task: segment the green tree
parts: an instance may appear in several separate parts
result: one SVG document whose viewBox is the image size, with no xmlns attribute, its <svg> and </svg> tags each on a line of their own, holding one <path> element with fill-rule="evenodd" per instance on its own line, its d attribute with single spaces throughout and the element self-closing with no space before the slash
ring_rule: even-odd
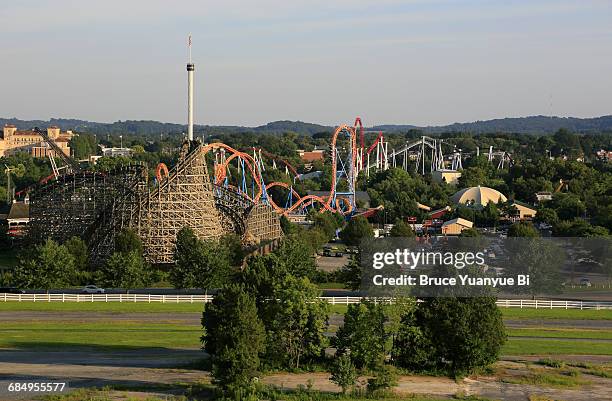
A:
<svg viewBox="0 0 612 401">
<path fill-rule="evenodd" d="M 357 379 L 357 373 L 354 365 L 348 355 L 342 355 L 336 358 L 330 370 L 331 375 L 329 380 L 341 387 L 343 395 L 347 390 L 354 385 Z"/>
<path fill-rule="evenodd" d="M 425 299 L 417 307 L 415 323 L 421 330 L 426 339 L 427 348 L 433 353 L 429 357 L 437 367 L 446 370 L 456 375 L 468 374 L 477 368 L 483 368 L 493 363 L 498 359 L 502 346 L 506 339 L 506 335 L 501 312 L 496 305 L 494 297 L 477 297 L 469 298 L 442 297 Z"/>
<path fill-rule="evenodd" d="M 497 224 L 500 218 L 500 214 L 496 204 L 490 200 L 480 213 L 479 222 L 483 223 L 489 226 L 493 226 Z"/>
<path fill-rule="evenodd" d="M 366 218 L 362 216 L 358 216 L 358 217 L 351 219 L 346 226 L 340 233 L 340 237 L 346 244 L 351 245 L 358 245 L 362 239 L 367 238 L 372 238 L 374 235 L 373 230 Z"/>
<path fill-rule="evenodd" d="M 115 251 L 97 273 L 99 278 L 105 286 L 109 286 L 119 288 L 131 289 L 145 286 L 150 284 L 152 280 L 151 270 L 150 267 L 143 258 L 143 248 L 141 240 L 134 230 L 129 228 L 125 228 L 115 235 Z"/>
<path fill-rule="evenodd" d="M 540 236 L 538 231 L 531 223 L 523 222 L 519 222 L 512 225 L 508 230 L 508 237 L 522 237 L 535 238 Z"/>
<path fill-rule="evenodd" d="M 576 218 L 570 221 L 559 221 L 553 228 L 553 233 L 555 236 L 566 237 L 605 237 L 609 235 L 608 231 L 605 227 L 597 226 L 593 226 L 583 219 Z"/>
<path fill-rule="evenodd" d="M 339 281 L 345 284 L 345 288 L 350 289 L 354 291 L 359 289 L 362 280 L 361 273 L 361 268 L 359 264 L 355 258 L 351 258 L 346 265 L 342 267 L 338 274 Z"/>
<path fill-rule="evenodd" d="M 316 265 L 314 255 L 310 246 L 302 239 L 296 236 L 292 236 L 284 239 L 280 247 L 275 253 L 285 264 L 289 273 L 290 273 L 297 277 L 306 277 L 313 279 L 316 273 Z"/>
<path fill-rule="evenodd" d="M 480 234 L 476 228 L 473 227 L 462 231 L 459 236 L 462 237 L 479 237 L 480 235 Z"/>
<path fill-rule="evenodd" d="M 390 231 L 390 236 L 393 237 L 415 237 L 415 234 L 412 229 L 407 223 L 402 220 L 398 219 L 395 223 L 393 227 Z"/>
<path fill-rule="evenodd" d="M 556 211 L 551 208 L 543 207 L 538 209 L 535 218 L 534 216 L 534 221 L 540 223 L 544 223 L 548 224 L 553 225 L 557 224 L 558 220 L 559 220 Z"/>
<path fill-rule="evenodd" d="M 388 338 L 388 334 L 385 328 L 386 317 L 383 305 L 369 300 L 363 300 L 358 304 L 349 305 L 347 311 L 344 316 L 344 325 L 339 328 L 333 341 L 333 345 L 337 348 L 337 355 L 341 355 L 349 353 L 351 359 L 357 368 L 368 368 L 372 369 L 381 364 L 385 358 L 385 344 Z"/>
<path fill-rule="evenodd" d="M 51 239 L 47 239 L 44 244 L 36 245 L 33 250 L 20 257 L 18 264 L 13 273 L 13 281 L 16 286 L 23 288 L 41 288 L 45 289 L 60 288 L 74 285 L 77 280 L 77 271 L 74 258 L 65 246 L 59 244 Z"/>
<path fill-rule="evenodd" d="M 306 278 L 297 278 L 287 274 L 279 289 L 275 289 L 273 299 L 268 301 L 272 303 L 273 317 L 268 328 L 267 345 L 267 360 L 276 362 L 280 367 L 299 370 L 302 360 L 312 360 L 320 356 L 324 351 L 327 344 L 325 333 L 329 311 L 329 305 L 324 301 L 318 298 L 321 294 L 320 290 Z"/>
<path fill-rule="evenodd" d="M 132 289 L 142 287 L 149 285 L 151 281 L 149 267 L 145 262 L 140 254 L 136 251 L 130 251 L 126 253 L 115 252 L 110 256 L 104 265 L 100 268 L 99 272 L 101 279 L 103 285 L 116 288 Z"/>
<path fill-rule="evenodd" d="M 75 266 L 78 270 L 83 271 L 87 270 L 88 266 L 88 251 L 87 246 L 83 240 L 78 237 L 74 236 L 67 240 L 64 244 L 69 253 L 73 256 L 75 262 Z"/>
<path fill-rule="evenodd" d="M 231 266 L 238 267 L 242 265 L 245 255 L 242 245 L 241 237 L 236 234 L 232 233 L 222 236 L 219 242 L 221 246 L 226 248 L 228 252 L 229 259 Z"/>
<path fill-rule="evenodd" d="M 206 304 L 202 319 L 202 324 L 204 331 L 202 338 L 203 347 L 212 357 L 212 374 L 216 383 L 226 390 L 231 388 L 248 386 L 253 378 L 257 376 L 260 365 L 259 355 L 263 353 L 265 345 L 265 333 L 263 324 L 258 316 L 255 301 L 250 294 L 241 286 L 232 284 L 220 290 L 211 303 Z"/>
<path fill-rule="evenodd" d="M 83 159 L 87 159 L 89 156 L 97 154 L 98 147 L 95 135 L 87 134 L 79 134 L 72 137 L 69 142 L 70 147 L 74 157 L 78 160 Z"/>
<path fill-rule="evenodd" d="M 569 194 L 558 193 L 554 195 L 552 201 L 549 202 L 550 207 L 552 207 L 556 212 L 560 219 L 565 220 L 570 220 L 574 218 L 583 216 L 586 210 L 586 208 L 584 204 L 577 195 Z"/>
<path fill-rule="evenodd" d="M 126 254 L 131 252 L 135 252 L 141 256 L 143 252 L 143 249 L 141 240 L 137 234 L 133 229 L 127 228 L 123 228 L 115 237 L 115 252 Z"/>
<path fill-rule="evenodd" d="M 177 235 L 176 248 L 174 256 L 175 264 L 170 273 L 170 282 L 177 288 L 212 288 L 219 287 L 226 283 L 228 278 L 231 273 L 230 258 L 230 254 L 226 246 L 215 241 L 203 241 L 197 238 L 194 232 L 190 228 L 184 227 Z"/>
</svg>

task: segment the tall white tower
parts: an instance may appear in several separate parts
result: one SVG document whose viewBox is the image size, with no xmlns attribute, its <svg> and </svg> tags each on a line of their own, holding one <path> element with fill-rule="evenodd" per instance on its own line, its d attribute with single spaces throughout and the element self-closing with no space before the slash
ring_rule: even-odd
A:
<svg viewBox="0 0 612 401">
<path fill-rule="evenodd" d="M 193 133 L 193 79 L 194 74 L 195 66 L 192 62 L 191 57 L 191 47 L 192 41 L 190 33 L 188 42 L 189 52 L 189 60 L 187 64 L 188 80 L 188 139 L 192 142 L 194 138 Z"/>
</svg>

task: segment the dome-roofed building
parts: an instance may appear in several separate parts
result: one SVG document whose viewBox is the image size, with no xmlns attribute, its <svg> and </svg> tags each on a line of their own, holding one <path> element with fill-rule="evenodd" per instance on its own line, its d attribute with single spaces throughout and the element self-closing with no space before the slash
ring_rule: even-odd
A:
<svg viewBox="0 0 612 401">
<path fill-rule="evenodd" d="M 477 186 L 463 189 L 455 193 L 450 199 L 456 204 L 462 204 L 472 206 L 486 206 L 489 202 L 498 203 L 507 201 L 507 197 L 500 192 L 491 188 L 485 187 Z"/>
</svg>

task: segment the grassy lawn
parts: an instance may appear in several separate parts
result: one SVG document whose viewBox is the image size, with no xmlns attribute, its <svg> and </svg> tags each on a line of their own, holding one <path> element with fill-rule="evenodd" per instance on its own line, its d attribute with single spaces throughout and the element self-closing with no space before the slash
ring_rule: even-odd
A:
<svg viewBox="0 0 612 401">
<path fill-rule="evenodd" d="M 523 336 L 534 337 L 559 338 L 569 338 L 592 339 L 605 339 L 612 340 L 612 331 L 604 330 L 591 330 L 568 328 L 521 328 L 519 329 L 508 329 L 506 330 L 509 337 Z M 612 343 L 609 344 L 612 348 Z"/>
<path fill-rule="evenodd" d="M 167 324 L 148 324 L 125 322 L 76 323 L 26 322 L 12 323 L 3 323 L 0 327 L 0 348 L 57 348 L 58 346 L 75 347 L 132 348 L 146 347 L 157 348 L 197 348 L 201 346 L 199 339 L 202 334 L 201 327 Z"/>
<path fill-rule="evenodd" d="M 612 344 L 609 342 L 599 342 L 563 340 L 533 339 L 527 339 L 509 338 L 502 350 L 502 355 L 560 355 L 564 354 L 587 355 L 612 355 Z"/>
<path fill-rule="evenodd" d="M 505 319 L 567 319 L 590 320 L 612 320 L 612 310 L 593 310 L 565 309 L 534 309 L 504 308 L 500 308 Z"/>
<path fill-rule="evenodd" d="M 117 302 L 67 302 L 63 303 L 59 302 L 12 302 L 0 302 L 0 311 L 44 311 L 55 312 L 78 311 L 112 312 L 123 313 L 136 312 L 143 313 L 147 312 L 154 313 L 162 312 L 171 313 L 190 313 L 203 311 L 203 304 L 195 302 L 193 304 L 187 303 L 163 303 Z"/>
</svg>

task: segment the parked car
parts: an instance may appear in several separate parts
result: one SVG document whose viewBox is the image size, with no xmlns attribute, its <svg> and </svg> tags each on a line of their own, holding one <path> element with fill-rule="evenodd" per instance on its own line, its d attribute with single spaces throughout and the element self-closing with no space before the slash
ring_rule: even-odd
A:
<svg viewBox="0 0 612 401">
<path fill-rule="evenodd" d="M 105 293 L 105 290 L 94 285 L 86 285 L 81 291 L 81 293 L 90 294 L 101 294 Z"/>
<path fill-rule="evenodd" d="M 323 256 L 330 257 L 341 257 L 343 256 L 343 252 L 337 247 L 330 247 L 326 246 L 323 250 Z"/>
<path fill-rule="evenodd" d="M 591 287 L 592 285 L 589 279 L 587 278 L 581 278 L 580 281 L 580 285 L 582 286 Z"/>
<path fill-rule="evenodd" d="M 13 287 L 0 287 L 0 293 L 17 294 L 24 294 L 25 292 L 24 290 Z"/>
<path fill-rule="evenodd" d="M 357 247 L 347 247 L 345 250 L 346 253 L 349 254 L 358 254 L 359 252 L 359 248 Z"/>
</svg>

